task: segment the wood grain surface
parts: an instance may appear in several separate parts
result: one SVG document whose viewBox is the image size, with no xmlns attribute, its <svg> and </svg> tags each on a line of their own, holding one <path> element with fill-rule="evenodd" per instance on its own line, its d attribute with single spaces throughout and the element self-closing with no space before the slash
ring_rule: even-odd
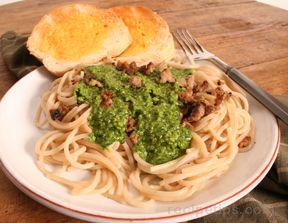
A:
<svg viewBox="0 0 288 223">
<path fill-rule="evenodd" d="M 149 7 L 157 12 L 166 19 L 172 30 L 178 28 L 189 28 L 205 47 L 231 65 L 238 68 L 271 94 L 281 95 L 288 94 L 288 11 L 283 10 L 249 0 L 169 0 L 145 1 L 133 0 L 111 1 L 103 0 L 94 1 L 84 0 L 100 7 L 108 7 L 127 4 L 136 5 L 143 5 Z M 84 222 L 57 213 L 37 203 L 23 194 L 8 180 L 1 170 L 0 172 L 0 223 L 51 223 L 77 223 Z M 19 33 L 30 33 L 34 26 L 43 15 L 53 8 L 68 2 L 63 0 L 27 0 L 0 7 L 0 35 L 9 30 L 13 30 Z M 17 80 L 8 72 L 0 55 L 0 99 Z"/>
</svg>

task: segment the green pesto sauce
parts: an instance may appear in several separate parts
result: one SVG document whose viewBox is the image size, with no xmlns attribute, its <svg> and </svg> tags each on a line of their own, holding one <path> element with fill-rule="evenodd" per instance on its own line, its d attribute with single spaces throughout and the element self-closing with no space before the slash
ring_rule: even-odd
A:
<svg viewBox="0 0 288 223">
<path fill-rule="evenodd" d="M 172 68 L 171 71 L 174 77 L 174 78 L 178 79 L 184 77 L 186 77 L 192 74 L 192 70 L 190 69 L 184 69 Z"/>
<path fill-rule="evenodd" d="M 142 159 L 152 164 L 159 164 L 167 162 L 177 158 L 184 154 L 189 145 L 192 138 L 192 134 L 190 130 L 182 126 L 178 118 L 182 104 L 178 99 L 178 93 L 184 90 L 178 83 L 170 83 L 160 84 L 158 81 L 160 77 L 160 72 L 156 69 L 150 76 L 146 76 L 138 72 L 135 75 L 141 78 L 142 86 L 139 88 L 132 87 L 129 83 L 130 75 L 118 70 L 113 65 L 98 65 L 85 68 L 86 71 L 92 73 L 95 79 L 99 81 L 103 84 L 103 88 L 93 87 L 81 82 L 75 87 L 75 95 L 79 104 L 84 103 L 88 103 L 92 108 L 90 116 L 88 121 L 92 129 L 90 136 L 90 140 L 101 145 L 104 148 L 116 141 L 123 143 L 127 135 L 126 128 L 128 117 L 131 116 L 136 120 L 135 132 L 138 136 L 138 141 L 134 148 Z M 100 93 L 105 90 L 109 90 L 114 92 L 112 107 L 107 108 L 100 107 Z M 187 76 L 192 74 L 192 69 L 180 69 L 172 68 L 172 73 L 175 79 Z"/>
</svg>

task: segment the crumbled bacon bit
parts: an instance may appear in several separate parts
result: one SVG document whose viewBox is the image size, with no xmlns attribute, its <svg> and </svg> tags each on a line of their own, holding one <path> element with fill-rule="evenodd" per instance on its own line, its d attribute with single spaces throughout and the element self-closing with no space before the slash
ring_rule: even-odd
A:
<svg viewBox="0 0 288 223">
<path fill-rule="evenodd" d="M 180 86 L 184 87 L 190 90 L 192 90 L 194 85 L 194 76 L 187 76 L 189 77 L 184 77 L 179 79 L 179 82 Z"/>
<path fill-rule="evenodd" d="M 129 116 L 128 119 L 127 123 L 126 130 L 128 133 L 133 131 L 135 127 L 136 121 L 133 117 Z"/>
<path fill-rule="evenodd" d="M 129 65 L 126 61 L 122 63 L 123 62 L 118 61 L 116 65 L 116 69 L 120 71 L 125 71 L 123 70 L 128 69 Z"/>
<path fill-rule="evenodd" d="M 129 69 L 131 73 L 131 74 L 135 73 L 138 69 L 136 62 L 133 62 L 129 64 Z"/>
<path fill-rule="evenodd" d="M 146 72 L 145 73 L 146 75 L 150 75 L 154 70 L 155 67 L 153 63 L 151 62 L 149 62 L 146 67 Z"/>
<path fill-rule="evenodd" d="M 66 106 L 68 105 L 61 104 L 58 108 L 59 111 L 63 117 L 71 110 L 73 106 Z"/>
<path fill-rule="evenodd" d="M 202 83 L 194 84 L 193 89 L 192 89 L 195 94 L 199 92 L 203 92 L 207 90 L 209 86 L 208 81 L 204 80 Z"/>
<path fill-rule="evenodd" d="M 53 121 L 54 119 L 54 121 L 57 120 L 61 121 L 63 117 L 61 113 L 58 109 L 51 109 L 50 111 L 50 115 Z"/>
<path fill-rule="evenodd" d="M 181 101 L 185 103 L 194 102 L 194 99 L 191 93 L 187 91 L 185 92 L 181 92 L 178 94 L 180 101 Z"/>
<path fill-rule="evenodd" d="M 170 70 L 170 69 L 167 68 L 163 70 L 160 75 L 160 83 L 168 83 L 166 82 L 170 83 L 174 83 L 175 81 L 175 80 Z"/>
<path fill-rule="evenodd" d="M 100 104 L 102 107 L 107 108 L 111 107 L 113 103 L 112 98 L 114 95 L 114 93 L 112 91 L 106 90 L 102 92 L 100 96 L 101 98 L 101 104 Z"/>
<path fill-rule="evenodd" d="M 205 105 L 205 116 L 211 114 L 214 110 L 214 106 L 210 105 Z"/>
<path fill-rule="evenodd" d="M 251 137 L 250 136 L 246 136 L 238 145 L 239 148 L 243 148 L 248 146 L 249 144 L 250 146 L 251 141 Z"/>
<path fill-rule="evenodd" d="M 137 88 L 141 87 L 142 84 L 141 79 L 140 77 L 134 75 L 130 77 L 129 82 L 132 86 Z"/>
<path fill-rule="evenodd" d="M 215 100 L 215 104 L 213 105 L 218 106 L 221 104 L 225 97 L 225 92 L 222 88 L 218 87 L 215 89 L 215 96 L 216 96 Z"/>
<path fill-rule="evenodd" d="M 151 62 L 150 62 L 146 65 L 144 65 L 139 68 L 139 72 L 143 73 L 141 74 L 149 75 L 153 72 L 155 67 L 153 63 Z"/>
<path fill-rule="evenodd" d="M 209 84 L 208 86 L 208 81 L 206 80 L 204 80 L 201 85 L 201 91 L 204 91 L 208 88 Z"/>
<path fill-rule="evenodd" d="M 89 83 L 89 81 L 95 76 L 93 74 L 87 71 L 86 70 L 83 78 L 84 82 Z"/>
<path fill-rule="evenodd" d="M 133 145 L 137 144 L 138 140 L 138 135 L 134 132 L 132 132 L 130 136 L 129 135 L 130 141 L 131 141 Z"/>
<path fill-rule="evenodd" d="M 135 62 L 133 62 L 129 64 L 127 63 L 129 62 L 124 61 L 126 62 L 122 63 L 119 61 L 118 60 L 116 67 L 117 70 L 123 71 L 128 74 L 131 75 L 135 73 L 136 71 L 137 73 L 138 68 Z"/>
<path fill-rule="evenodd" d="M 91 79 L 88 84 L 91 86 L 95 86 L 101 88 L 103 87 L 102 83 L 97 80 L 93 79 Z"/>
<path fill-rule="evenodd" d="M 195 83 L 192 75 L 190 81 L 186 78 L 182 78 L 179 80 L 179 84 L 187 89 L 185 92 L 181 92 L 178 94 L 179 100 L 186 104 L 184 109 L 181 112 L 183 113 L 183 117 L 181 121 L 182 123 L 186 122 L 191 123 L 198 121 L 203 117 L 208 115 L 214 112 L 221 107 L 218 106 L 225 100 L 229 98 L 232 94 L 231 92 L 227 92 L 223 90 L 220 86 L 218 86 L 213 90 L 209 85 L 209 83 L 206 79 L 202 82 Z M 205 97 L 202 93 L 204 93 L 215 96 L 215 100 L 214 103 L 207 99 Z M 224 83 L 219 79 L 218 85 L 222 85 Z M 187 82 L 190 82 L 189 87 Z"/>
<path fill-rule="evenodd" d="M 205 114 L 205 104 L 198 102 L 196 102 L 192 104 L 191 111 L 188 115 L 188 116 L 185 120 L 189 122 L 195 122 L 200 120 Z"/>
<path fill-rule="evenodd" d="M 59 104 L 61 105 L 56 109 L 51 109 L 50 111 L 50 115 L 53 120 L 57 120 L 61 121 L 65 116 L 74 106 L 68 106 L 63 104 Z"/>
<path fill-rule="evenodd" d="M 218 80 L 217 83 L 218 86 L 222 85 L 224 83 L 220 80 Z"/>
</svg>

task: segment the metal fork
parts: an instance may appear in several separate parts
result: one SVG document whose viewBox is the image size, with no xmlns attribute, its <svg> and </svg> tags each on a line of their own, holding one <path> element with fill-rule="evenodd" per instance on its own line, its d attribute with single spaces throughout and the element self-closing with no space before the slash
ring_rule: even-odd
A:
<svg viewBox="0 0 288 223">
<path fill-rule="evenodd" d="M 224 72 L 234 81 L 262 104 L 276 116 L 280 119 L 288 126 L 288 108 L 282 104 L 262 89 L 254 82 L 238 70 L 222 61 L 222 60 L 205 49 L 191 34 L 187 29 L 177 29 L 173 34 L 176 40 L 185 53 L 188 58 L 196 61 L 199 60 L 208 60 L 215 64 L 219 68 Z"/>
</svg>

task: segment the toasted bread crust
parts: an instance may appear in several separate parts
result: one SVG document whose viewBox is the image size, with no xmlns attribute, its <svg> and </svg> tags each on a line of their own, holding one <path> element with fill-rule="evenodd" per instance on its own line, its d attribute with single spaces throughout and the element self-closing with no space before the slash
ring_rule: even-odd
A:
<svg viewBox="0 0 288 223">
<path fill-rule="evenodd" d="M 118 58 L 118 60 L 131 62 L 134 61 L 139 65 L 144 64 L 151 62 L 156 64 L 161 62 L 169 58 L 173 55 L 174 51 L 174 43 L 173 38 L 169 30 L 168 24 L 161 17 L 151 10 L 147 8 L 139 6 L 122 6 L 120 7 L 115 7 L 111 9 L 117 15 L 122 18 L 124 22 L 128 27 L 133 39 L 132 43 Z"/>
<path fill-rule="evenodd" d="M 132 40 L 131 36 L 123 21 L 110 10 L 100 9 L 88 4 L 73 4 L 60 7 L 52 11 L 43 17 L 40 21 L 34 28 L 32 33 L 27 42 L 27 47 L 32 54 L 42 61 L 45 67 L 55 75 L 60 76 L 65 72 L 76 66 L 96 63 L 106 57 L 113 57 L 122 53 L 130 44 Z"/>
</svg>

